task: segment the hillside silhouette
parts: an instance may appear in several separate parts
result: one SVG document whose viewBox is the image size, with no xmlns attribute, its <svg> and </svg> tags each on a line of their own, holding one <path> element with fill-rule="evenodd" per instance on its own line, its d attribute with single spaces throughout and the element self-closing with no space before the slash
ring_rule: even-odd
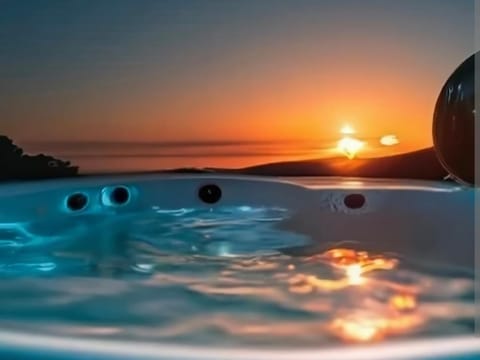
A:
<svg viewBox="0 0 480 360">
<path fill-rule="evenodd" d="M 32 155 L 25 154 L 21 148 L 14 144 L 12 140 L 6 136 L 0 135 L 0 181 L 9 180 L 44 179 L 55 177 L 64 177 L 73 176 L 78 174 L 78 167 L 72 166 L 69 161 L 63 161 L 44 154 Z"/>
<path fill-rule="evenodd" d="M 229 169 L 209 169 L 217 172 L 236 173 L 251 175 L 288 176 L 331 176 L 354 177 L 394 178 L 413 179 L 440 180 L 446 177 L 447 173 L 438 160 L 433 147 L 412 152 L 398 155 L 376 158 L 363 159 L 359 158 L 351 160 L 344 158 L 317 159 L 296 161 L 281 162 L 265 164 L 238 169 L 233 170 Z"/>
</svg>

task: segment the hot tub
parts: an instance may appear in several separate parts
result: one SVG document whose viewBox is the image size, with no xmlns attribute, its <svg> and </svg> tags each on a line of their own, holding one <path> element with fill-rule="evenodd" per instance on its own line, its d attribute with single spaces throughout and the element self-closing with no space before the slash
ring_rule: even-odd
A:
<svg viewBox="0 0 480 360">
<path fill-rule="evenodd" d="M 3 258 L 0 309 L 0 355 L 4 358 L 38 358 L 187 359 L 479 359 L 480 341 L 474 334 L 475 313 L 474 296 L 474 189 L 447 182 L 321 178 L 265 178 L 210 175 L 146 175 L 92 176 L 0 185 L 0 253 Z"/>
</svg>

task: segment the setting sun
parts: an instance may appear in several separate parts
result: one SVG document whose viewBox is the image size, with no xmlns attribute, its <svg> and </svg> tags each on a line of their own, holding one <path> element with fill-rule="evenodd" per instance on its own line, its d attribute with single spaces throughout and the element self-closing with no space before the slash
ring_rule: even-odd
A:
<svg viewBox="0 0 480 360">
<path fill-rule="evenodd" d="M 281 173 L 344 176 L 418 177 L 402 167 L 381 168 L 365 164 L 377 159 L 424 151 L 433 159 L 422 173 L 442 180 L 444 173 L 433 153 L 432 124 L 435 102 L 442 85 L 459 62 L 472 52 L 472 42 L 469 37 L 471 12 L 457 0 L 441 6 L 430 0 L 419 5 L 413 0 L 378 2 L 374 0 L 348 2 L 347 11 L 341 1 L 309 1 L 287 2 L 280 7 L 275 0 L 231 4 L 205 1 L 208 5 L 201 11 L 187 2 L 153 1 L 137 7 L 132 0 L 121 1 L 124 8 L 107 19 L 92 17 L 90 8 L 74 6 L 68 2 L 45 1 L 54 4 L 34 7 L 31 11 L 45 13 L 45 19 L 32 16 L 22 19 L 23 10 L 15 9 L 8 13 L 12 24 L 28 20 L 28 27 L 42 31 L 21 32 L 9 27 L 1 35 L 8 53 L 0 58 L 2 74 L 12 74 L 12 81 L 0 81 L 0 92 L 9 99 L 0 107 L 1 133 L 15 141 L 27 154 L 53 154 L 77 167 L 80 173 L 147 171 L 170 169 L 245 169 L 255 166 L 317 159 L 322 166 L 293 167 L 287 164 Z M 25 56 L 25 44 L 38 44 L 41 59 Z M 81 49 L 81 53 L 92 55 L 88 62 L 81 61 L 70 49 Z M 68 28 L 69 38 L 64 36 L 65 17 L 76 23 Z M 130 9 L 149 15 L 145 17 L 131 16 Z M 68 51 L 48 51 L 52 44 Z M 430 29 L 414 36 L 413 29 Z M 114 44 L 110 39 L 113 29 L 116 36 Z M 65 81 L 76 84 L 71 88 L 65 86 Z M 212 28 L 218 29 L 212 42 Z M 93 30 L 92 39 L 83 38 Z M 11 7 L 22 7 L 13 1 Z M 359 158 L 363 161 L 346 161 Z"/>
<path fill-rule="evenodd" d="M 347 137 L 342 138 L 339 142 L 338 141 L 337 148 L 338 150 L 350 159 L 351 159 L 355 158 L 359 151 L 364 147 L 365 143 L 362 141 L 352 137 Z"/>
</svg>

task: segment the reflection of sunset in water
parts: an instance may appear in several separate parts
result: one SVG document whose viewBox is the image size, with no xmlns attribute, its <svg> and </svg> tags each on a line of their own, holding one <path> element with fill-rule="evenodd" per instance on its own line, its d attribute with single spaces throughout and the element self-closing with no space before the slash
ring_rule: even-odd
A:
<svg viewBox="0 0 480 360">
<path fill-rule="evenodd" d="M 377 341 L 393 334 L 406 333 L 423 323 L 422 316 L 413 313 L 417 306 L 417 301 L 414 295 L 408 294 L 393 294 L 385 305 L 375 304 L 374 310 L 362 311 L 354 309 L 343 314 L 334 316 L 327 328 L 334 335 L 344 341 L 351 342 L 366 342 Z M 296 274 L 288 280 L 290 292 L 299 295 L 309 294 L 316 291 L 327 292 L 339 291 L 351 287 L 365 288 L 367 285 L 366 291 L 373 291 L 380 286 L 376 283 L 368 281 L 364 274 L 377 270 L 393 270 L 398 265 L 398 260 L 380 255 L 372 255 L 367 252 L 343 248 L 335 248 L 307 259 L 308 262 L 323 262 L 335 270 L 341 270 L 343 275 L 338 280 L 321 279 L 314 275 Z M 358 304 L 360 309 L 362 304 Z M 406 310 L 410 313 L 405 314 Z"/>
<path fill-rule="evenodd" d="M 317 261 L 322 262 L 335 269 L 342 271 L 343 275 L 340 279 L 336 280 L 326 279 L 320 279 L 314 275 L 297 274 L 289 279 L 290 291 L 297 293 L 308 293 L 314 290 L 326 291 L 339 290 L 349 286 L 360 285 L 366 284 L 367 280 L 363 274 L 376 270 L 389 270 L 394 269 L 397 264 L 397 260 L 377 255 L 373 256 L 366 252 L 343 248 L 335 248 L 327 251 L 321 254 L 307 258 L 308 263 Z M 292 271 L 295 267 L 289 267 Z"/>
<path fill-rule="evenodd" d="M 391 270 L 398 264 L 396 259 L 387 258 L 381 255 L 372 255 L 365 251 L 356 251 L 351 249 L 341 248 L 337 248 L 329 250 L 319 256 L 329 261 L 332 266 L 339 268 L 343 268 L 354 265 L 357 265 L 361 267 L 363 273 L 375 270 Z"/>
<path fill-rule="evenodd" d="M 439 324 L 443 324 L 442 333 L 454 333 L 445 324 L 459 327 L 463 332 L 474 313 L 474 305 L 462 300 L 472 292 L 472 281 L 418 273 L 391 256 L 384 254 L 338 247 L 306 257 L 275 254 L 264 256 L 213 258 L 212 263 L 218 270 L 216 276 L 206 277 L 200 271 L 186 276 L 183 272 L 151 278 L 147 283 L 162 284 L 183 284 L 197 301 L 202 302 L 209 298 L 214 299 L 216 305 L 195 316 L 188 314 L 179 322 L 157 333 L 163 336 L 177 336 L 185 333 L 194 334 L 208 333 L 209 329 L 215 333 L 214 338 L 220 333 L 242 344 L 281 344 L 285 346 L 331 346 L 339 343 L 354 344 L 368 344 L 398 338 L 413 338 L 421 334 L 427 334 Z M 191 261 L 187 256 L 183 259 L 176 257 L 170 265 Z M 456 324 L 459 318 L 462 325 Z M 162 259 L 162 267 L 166 259 Z"/>
<path fill-rule="evenodd" d="M 335 248 L 318 255 L 314 255 L 306 260 L 311 261 L 319 261 L 324 262 L 333 268 L 341 270 L 345 275 L 345 279 L 341 280 L 349 285 L 358 285 L 363 284 L 365 280 L 362 275 L 375 270 L 391 270 L 395 268 L 398 262 L 396 259 L 385 257 L 381 255 L 372 255 L 365 251 L 360 251 L 344 248 Z"/>
<path fill-rule="evenodd" d="M 347 342 L 368 342 L 381 340 L 390 335 L 406 333 L 417 327 L 423 323 L 423 319 L 419 316 L 414 314 L 408 315 L 385 314 L 369 313 L 363 314 L 361 313 L 357 314 L 353 313 L 344 317 L 337 317 L 331 322 L 330 329 L 334 335 Z"/>
<path fill-rule="evenodd" d="M 347 266 L 345 269 L 345 274 L 349 284 L 352 285 L 360 285 L 364 283 L 364 279 L 362 277 L 362 266 L 359 264 L 354 264 Z"/>
<path fill-rule="evenodd" d="M 392 296 L 390 299 L 390 306 L 394 309 L 400 311 L 407 311 L 414 310 L 417 306 L 417 301 L 415 296 L 414 295 L 404 294 L 397 294 L 399 295 Z"/>
</svg>

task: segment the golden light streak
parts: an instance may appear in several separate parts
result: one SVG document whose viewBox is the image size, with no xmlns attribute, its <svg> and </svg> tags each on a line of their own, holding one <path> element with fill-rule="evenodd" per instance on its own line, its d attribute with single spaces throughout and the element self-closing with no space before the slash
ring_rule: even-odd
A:
<svg viewBox="0 0 480 360">
<path fill-rule="evenodd" d="M 395 268 L 398 262 L 396 259 L 391 258 L 387 258 L 381 255 L 372 255 L 365 251 L 360 251 L 344 248 L 337 248 L 326 251 L 321 256 L 333 266 L 339 268 L 344 269 L 354 265 L 360 266 L 362 274 L 368 272 L 375 270 L 390 270 Z"/>
<path fill-rule="evenodd" d="M 391 314 L 378 315 L 370 313 L 365 314 L 355 314 L 348 316 L 335 318 L 330 325 L 330 331 L 344 341 L 349 342 L 369 342 L 381 340 L 390 335 L 406 333 L 419 326 L 425 321 L 421 316 L 414 314 L 400 316 Z"/>
<path fill-rule="evenodd" d="M 415 296 L 407 294 L 399 294 L 392 296 L 389 301 L 389 303 L 392 309 L 399 311 L 409 311 L 414 310 L 417 306 L 417 301 L 415 297 Z"/>
<path fill-rule="evenodd" d="M 308 258 L 307 261 L 324 261 L 329 265 L 344 272 L 344 276 L 340 280 L 321 279 L 314 275 L 302 274 L 297 274 L 288 280 L 290 292 L 301 294 L 307 294 L 316 291 L 337 291 L 350 286 L 358 286 L 366 284 L 367 280 L 363 275 L 366 273 L 377 270 L 391 270 L 395 268 L 397 264 L 397 260 L 384 257 L 380 255 L 371 255 L 367 252 L 343 248 L 335 248 L 318 255 L 313 256 Z"/>
<path fill-rule="evenodd" d="M 374 340 L 380 340 L 384 335 L 382 329 L 382 324 L 377 321 L 370 319 L 351 320 L 339 318 L 334 320 L 332 324 L 332 329 L 334 333 L 335 333 L 345 341 L 366 342 Z"/>
</svg>

